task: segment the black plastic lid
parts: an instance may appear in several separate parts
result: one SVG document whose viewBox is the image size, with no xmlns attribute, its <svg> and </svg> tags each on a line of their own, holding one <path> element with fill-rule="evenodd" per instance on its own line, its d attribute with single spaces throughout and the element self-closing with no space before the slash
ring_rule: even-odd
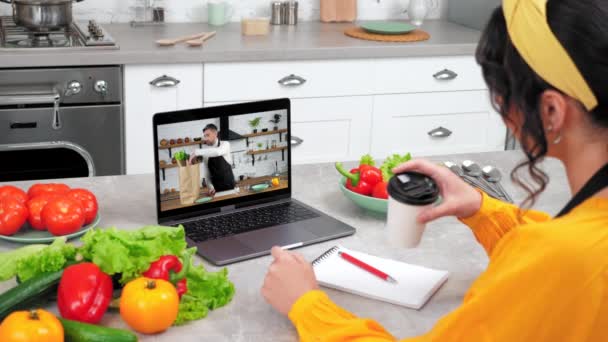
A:
<svg viewBox="0 0 608 342">
<path fill-rule="evenodd" d="M 406 173 L 397 174 L 389 180 L 388 190 L 389 196 L 400 202 L 411 205 L 427 205 L 436 202 L 439 196 L 439 189 L 434 180 L 427 176 L 419 173 L 411 172 L 404 172 Z"/>
</svg>

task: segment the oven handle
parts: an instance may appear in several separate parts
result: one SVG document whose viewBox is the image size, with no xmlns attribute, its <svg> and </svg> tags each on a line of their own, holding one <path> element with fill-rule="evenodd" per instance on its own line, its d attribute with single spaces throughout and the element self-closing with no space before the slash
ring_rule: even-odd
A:
<svg viewBox="0 0 608 342">
<path fill-rule="evenodd" d="M 53 113 L 51 125 L 53 130 L 60 130 L 63 126 L 59 111 L 61 96 L 58 91 L 54 89 L 52 92 L 46 93 L 22 94 L 0 94 L 0 105 L 19 105 L 42 104 L 53 103 Z"/>
<path fill-rule="evenodd" d="M 30 94 L 4 94 L 0 93 L 0 105 L 4 105 L 8 106 L 13 105 L 19 105 L 42 104 L 53 104 L 62 98 L 57 90 L 54 90 L 48 93 Z"/>
<path fill-rule="evenodd" d="M 65 141 L 52 141 L 50 142 L 22 143 L 14 144 L 0 144 L 0 152 L 5 151 L 17 151 L 37 149 L 47 149 L 66 148 L 74 151 L 81 155 L 85 159 L 89 172 L 89 177 L 94 177 L 96 174 L 94 162 L 92 157 L 90 153 L 80 145 L 71 142 Z"/>
</svg>

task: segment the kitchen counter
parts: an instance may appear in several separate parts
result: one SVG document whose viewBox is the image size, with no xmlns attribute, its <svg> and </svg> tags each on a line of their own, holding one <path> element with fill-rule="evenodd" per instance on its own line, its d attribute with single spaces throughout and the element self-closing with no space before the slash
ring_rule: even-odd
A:
<svg viewBox="0 0 608 342">
<path fill-rule="evenodd" d="M 282 26 L 272 27 L 269 36 L 251 37 L 242 37 L 240 23 L 232 23 L 219 28 L 214 28 L 202 23 L 166 24 L 166 26 L 133 28 L 128 24 L 107 24 L 103 25 L 119 44 L 120 50 L 88 50 L 82 51 L 24 49 L 16 51 L 0 51 L 0 64 L 3 68 L 26 67 L 90 65 L 172 63 L 229 62 L 311 60 L 318 59 L 342 59 L 469 55 L 473 55 L 481 32 L 442 20 L 431 20 L 425 22 L 422 28 L 431 34 L 431 39 L 425 42 L 411 43 L 387 43 L 366 41 L 350 38 L 344 35 L 343 30 L 353 24 L 325 24 L 317 22 L 303 22 L 294 27 Z M 154 41 L 163 38 L 172 38 L 217 29 L 217 36 L 200 48 L 191 48 L 183 44 L 173 47 L 158 47 Z"/>
<path fill-rule="evenodd" d="M 448 270 L 451 277 L 422 309 L 418 311 L 380 302 L 333 290 L 326 290 L 338 304 L 359 315 L 376 319 L 397 337 L 407 337 L 421 334 L 430 329 L 439 318 L 459 306 L 467 289 L 487 266 L 487 256 L 468 228 L 453 218 L 441 219 L 429 225 L 419 248 L 407 250 L 386 246 L 383 219 L 367 215 L 352 204 L 340 192 L 337 185 L 339 177 L 331 164 L 296 166 L 293 171 L 294 197 L 339 219 L 357 228 L 357 234 L 347 238 L 306 247 L 299 250 L 308 260 L 312 260 L 326 250 L 338 243 L 348 248 L 424 266 Z M 236 285 L 236 296 L 228 306 L 211 312 L 206 319 L 153 336 L 142 336 L 141 341 L 178 341 L 182 342 L 206 340 L 213 341 L 297 341 L 297 336 L 289 321 L 272 310 L 264 301 L 260 294 L 260 288 L 267 268 L 271 261 L 270 257 L 264 257 L 228 266 L 230 278 Z M 155 222 L 154 192 L 154 179 L 152 175 L 108 177 L 65 180 L 70 186 L 87 187 L 98 195 L 103 227 L 115 226 L 125 229 L 131 229 Z M 535 208 L 555 214 L 566 202 L 570 196 L 564 171 L 560 163 L 554 160 L 547 160 L 542 167 L 551 176 L 551 185 L 539 200 Z M 435 160 L 460 162 L 467 159 L 494 165 L 507 174 L 523 157 L 520 151 L 497 152 L 432 158 Z M 126 327 L 117 314 L 109 314 L 104 317 L 102 324 L 118 327 Z M 525 192 L 516 189 L 510 182 L 503 182 L 505 187 L 519 204 L 525 196 Z M 0 252 L 21 246 L 0 241 Z M 0 283 L 0 292 L 12 286 L 11 282 Z M 30 186 L 31 182 L 16 184 L 22 187 Z"/>
</svg>

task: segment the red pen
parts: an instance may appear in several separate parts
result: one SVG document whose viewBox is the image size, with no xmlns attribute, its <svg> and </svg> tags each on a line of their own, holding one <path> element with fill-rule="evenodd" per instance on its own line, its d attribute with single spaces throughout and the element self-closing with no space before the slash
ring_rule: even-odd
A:
<svg viewBox="0 0 608 342">
<path fill-rule="evenodd" d="M 366 263 L 344 252 L 338 252 L 339 256 L 350 263 L 376 276 L 386 281 L 393 283 L 397 283 L 396 279 L 385 273 Z"/>
</svg>

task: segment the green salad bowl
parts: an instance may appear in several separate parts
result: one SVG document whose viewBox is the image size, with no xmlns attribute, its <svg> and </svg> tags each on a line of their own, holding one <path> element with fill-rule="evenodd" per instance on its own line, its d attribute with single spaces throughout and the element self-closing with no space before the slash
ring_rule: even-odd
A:
<svg viewBox="0 0 608 342">
<path fill-rule="evenodd" d="M 365 210 L 366 210 L 375 214 L 386 215 L 388 208 L 388 200 L 371 197 L 358 194 L 349 190 L 345 187 L 346 179 L 344 177 L 340 180 L 339 185 L 340 189 L 344 195 L 358 206 Z"/>
</svg>

